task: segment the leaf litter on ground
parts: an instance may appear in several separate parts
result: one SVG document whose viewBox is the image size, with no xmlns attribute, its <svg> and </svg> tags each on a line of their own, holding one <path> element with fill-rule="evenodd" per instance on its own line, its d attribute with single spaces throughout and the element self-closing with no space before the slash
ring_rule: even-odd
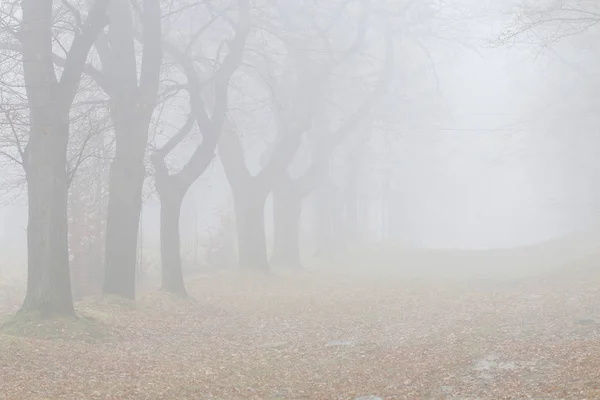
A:
<svg viewBox="0 0 600 400">
<path fill-rule="evenodd" d="M 498 285 L 424 280 L 369 278 L 315 273 L 304 276 L 264 280 L 221 275 L 207 276 L 188 282 L 191 299 L 182 299 L 158 292 L 144 295 L 135 303 L 114 299 L 88 299 L 77 304 L 78 315 L 100 323 L 105 334 L 93 341 L 79 340 L 68 335 L 77 327 L 61 325 L 64 335 L 9 332 L 0 335 L 0 398 L 9 400 L 46 399 L 201 399 L 230 400 L 253 399 L 455 399 L 600 399 L 600 327 L 586 320 L 600 320 L 600 276 L 534 279 L 510 285 Z"/>
</svg>

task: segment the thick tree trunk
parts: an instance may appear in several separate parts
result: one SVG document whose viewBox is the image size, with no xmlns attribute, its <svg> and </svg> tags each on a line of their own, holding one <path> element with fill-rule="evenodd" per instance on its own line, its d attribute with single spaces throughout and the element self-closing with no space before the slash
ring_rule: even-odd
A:
<svg viewBox="0 0 600 400">
<path fill-rule="evenodd" d="M 330 208 L 330 193 L 328 193 L 328 182 L 323 182 L 316 191 L 315 202 L 315 226 L 316 249 L 315 256 L 320 258 L 329 259 L 333 257 L 334 252 L 332 224 L 332 214 Z"/>
<path fill-rule="evenodd" d="M 324 180 L 316 193 L 316 213 L 315 236 L 317 240 L 316 256 L 328 260 L 332 260 L 343 251 L 343 238 L 345 234 L 342 227 L 343 216 L 341 207 L 344 203 L 336 187 L 329 180 Z"/>
<path fill-rule="evenodd" d="M 358 243 L 360 240 L 360 233 L 361 229 L 359 219 L 359 208 L 358 185 L 358 177 L 352 176 L 346 188 L 344 199 L 345 205 L 345 214 L 344 212 L 346 232 L 345 244 L 353 245 Z"/>
<path fill-rule="evenodd" d="M 111 81 L 111 113 L 116 135 L 116 154 L 111 166 L 109 182 L 109 202 L 108 206 L 105 254 L 105 270 L 104 293 L 135 299 L 136 285 L 136 256 L 142 200 L 142 189 L 145 177 L 144 161 L 147 144 L 149 126 L 156 103 L 160 79 L 160 70 L 162 59 L 161 9 L 159 0 L 144 1 L 141 15 L 143 50 L 139 72 L 135 49 L 135 30 L 132 5 L 126 1 L 110 1 L 111 7 L 109 11 L 110 27 L 107 33 L 108 43 L 100 47 L 99 55 Z"/>
<path fill-rule="evenodd" d="M 234 191 L 234 197 L 238 246 L 239 265 L 242 270 L 257 272 L 265 272 L 269 271 L 269 266 L 266 245 L 266 238 L 264 219 L 264 210 L 266 198 L 249 188 L 248 190 L 242 191 Z"/>
<path fill-rule="evenodd" d="M 338 205 L 343 205 L 344 200 L 342 193 L 335 185 L 331 184 L 330 189 L 331 190 L 329 203 L 330 223 L 330 241 L 332 248 L 333 255 L 334 257 L 345 252 L 345 238 L 343 218 L 343 208 Z"/>
<path fill-rule="evenodd" d="M 88 53 L 96 38 L 104 27 L 107 0 L 98 0 L 92 3 L 82 29 L 74 38 L 67 54 L 60 80 L 56 77 L 52 51 L 54 43 L 53 26 L 54 14 L 53 2 L 41 0 L 22 1 L 22 21 L 19 36 L 23 53 L 22 63 L 29 110 L 30 134 L 24 157 L 28 192 L 28 204 L 29 218 L 27 231 L 28 253 L 28 279 L 26 296 L 21 312 L 39 312 L 42 316 L 65 315 L 74 315 L 70 280 L 68 242 L 68 191 L 70 179 L 67 163 L 67 147 L 69 136 L 69 112 L 77 92 Z"/>
<path fill-rule="evenodd" d="M 62 124 L 48 132 L 46 127 L 35 127 L 27 148 L 26 177 L 27 175 L 29 220 L 27 230 L 28 254 L 28 277 L 26 297 L 21 312 L 36 312 L 45 317 L 74 315 L 69 268 L 68 241 L 68 217 L 67 219 L 69 178 L 66 168 L 66 149 L 68 137 L 68 124 Z"/>
<path fill-rule="evenodd" d="M 183 276 L 180 252 L 180 215 L 183 197 L 174 192 L 159 192 L 159 196 L 161 201 L 160 226 L 161 259 L 162 271 L 162 290 L 184 297 L 187 297 Z"/>
<path fill-rule="evenodd" d="M 136 151 L 131 153 L 117 149 L 117 155 L 111 166 L 109 185 L 109 197 L 105 251 L 105 271 L 104 294 L 111 294 L 135 300 L 136 286 L 136 253 L 140 218 L 142 203 L 142 188 L 144 180 L 144 170 L 143 155 L 135 154 L 140 152 L 138 147 L 145 151 L 145 143 L 131 148 Z"/>
<path fill-rule="evenodd" d="M 283 187 L 273 192 L 274 241 L 273 254 L 271 260 L 272 265 L 297 268 L 301 267 L 299 244 L 299 237 L 302 197 L 295 193 L 289 188 Z"/>
</svg>

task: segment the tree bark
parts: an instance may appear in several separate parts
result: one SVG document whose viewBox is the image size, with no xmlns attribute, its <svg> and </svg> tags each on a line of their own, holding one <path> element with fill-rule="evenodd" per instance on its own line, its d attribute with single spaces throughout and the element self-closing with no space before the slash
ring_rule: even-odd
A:
<svg viewBox="0 0 600 400">
<path fill-rule="evenodd" d="M 345 221 L 344 225 L 345 227 L 345 237 L 344 243 L 348 245 L 356 245 L 360 240 L 361 228 L 359 220 L 358 176 L 354 175 L 351 175 L 347 184 L 344 197 L 345 207 L 344 213 Z"/>
<path fill-rule="evenodd" d="M 219 143 L 219 152 L 226 176 L 233 193 L 238 251 L 239 268 L 246 271 L 265 272 L 269 271 L 269 267 L 266 243 L 266 236 L 264 220 L 264 210 L 266 199 L 272 187 L 274 174 L 265 174 L 265 168 L 256 176 L 251 175 L 245 164 L 245 159 L 241 140 L 231 124 L 225 124 Z"/>
<path fill-rule="evenodd" d="M 128 2 L 112 1 L 109 11 L 111 21 L 110 28 L 97 48 L 105 71 L 110 79 L 109 93 L 111 100 L 111 111 L 116 137 L 116 153 L 110 169 L 105 255 L 105 267 L 104 294 L 111 294 L 135 300 L 136 288 L 136 255 L 142 200 L 142 189 L 145 177 L 144 157 L 147 145 L 149 127 L 157 97 L 162 59 L 161 9 L 159 0 L 144 0 L 141 14 L 143 51 L 139 73 L 136 60 L 135 43 L 135 31 L 131 6 Z"/>
<path fill-rule="evenodd" d="M 315 203 L 315 225 L 316 249 L 315 256 L 320 258 L 329 259 L 333 258 L 333 249 L 332 214 L 330 208 L 330 195 L 328 192 L 328 182 L 323 181 L 316 190 Z"/>
<path fill-rule="evenodd" d="M 26 175 L 28 187 L 29 220 L 27 230 L 28 256 L 28 272 L 27 293 L 21 312 L 36 312 L 45 317 L 58 316 L 73 316 L 74 312 L 70 280 L 68 246 L 68 221 L 67 214 L 69 178 L 66 168 L 66 148 L 68 136 L 68 124 L 64 124 L 48 132 L 41 132 L 37 129 L 45 129 L 34 125 L 30 141 L 27 148 L 27 158 Z"/>
<path fill-rule="evenodd" d="M 105 24 L 107 0 L 97 0 L 92 4 L 82 31 L 75 35 L 65 61 L 61 77 L 57 80 L 53 57 L 53 3 L 46 0 L 22 0 L 23 19 L 19 33 L 22 46 L 24 79 L 30 115 L 30 136 L 24 155 L 24 162 L 28 191 L 28 223 L 27 232 L 28 254 L 28 272 L 27 293 L 20 312 L 34 312 L 46 316 L 62 315 L 69 316 L 74 315 L 70 281 L 68 243 L 68 192 L 70 180 L 67 161 L 67 147 L 69 136 L 69 112 L 77 92 L 85 63 L 91 46 Z"/>
<path fill-rule="evenodd" d="M 271 262 L 273 265 L 297 268 L 301 268 L 301 264 L 299 240 L 301 210 L 303 198 L 289 187 L 283 186 L 276 188 L 273 192 L 274 244 Z"/>
<path fill-rule="evenodd" d="M 187 292 L 185 288 L 180 252 L 180 215 L 183 197 L 174 191 L 163 191 L 158 193 L 161 201 L 160 222 L 160 237 L 161 253 L 162 275 L 162 290 L 183 297 L 187 297 Z"/>
<path fill-rule="evenodd" d="M 239 265 L 242 270 L 253 272 L 269 272 L 269 267 L 266 244 L 266 237 L 264 219 L 264 210 L 266 197 L 259 193 L 253 191 L 251 187 L 249 190 L 241 191 L 234 191 L 234 197 L 238 246 Z"/>
<path fill-rule="evenodd" d="M 105 251 L 105 267 L 104 294 L 111 294 L 135 300 L 136 286 L 135 272 L 136 268 L 136 253 L 140 218 L 142 203 L 142 190 L 145 172 L 143 157 L 119 148 L 122 142 L 117 141 L 117 155 L 111 165 L 109 184 L 109 201 L 107 215 L 107 225 Z M 141 148 L 145 151 L 145 145 Z"/>
</svg>

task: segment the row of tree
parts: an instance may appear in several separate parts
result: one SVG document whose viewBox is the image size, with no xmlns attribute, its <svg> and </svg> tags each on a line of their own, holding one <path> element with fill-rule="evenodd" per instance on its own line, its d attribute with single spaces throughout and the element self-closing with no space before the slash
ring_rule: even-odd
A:
<svg viewBox="0 0 600 400">
<path fill-rule="evenodd" d="M 28 284 L 22 311 L 53 315 L 73 315 L 70 264 L 81 262 L 77 246 L 69 245 L 69 235 L 77 234 L 73 220 L 78 209 L 85 214 L 85 199 L 69 197 L 75 181 L 87 196 L 106 199 L 106 210 L 96 214 L 90 241 L 102 239 L 103 293 L 135 299 L 137 246 L 144 182 L 151 175 L 161 204 L 160 226 L 163 290 L 186 295 L 180 251 L 179 224 L 182 201 L 192 185 L 203 175 L 218 153 L 233 194 L 240 268 L 267 272 L 269 268 L 264 228 L 265 200 L 272 193 L 274 202 L 274 249 L 272 262 L 294 266 L 300 265 L 299 224 L 303 202 L 311 193 L 318 192 L 319 242 L 324 252 L 336 248 L 332 220 L 341 209 L 346 217 L 356 222 L 358 213 L 357 170 L 350 171 L 342 204 L 328 188 L 330 161 L 337 150 L 350 142 L 353 167 L 360 168 L 362 144 L 379 125 L 395 126 L 411 110 L 388 106 L 400 102 L 410 86 L 397 87 L 393 78 L 403 64 L 429 60 L 424 40 L 457 32 L 453 23 L 461 21 L 465 12 L 442 1 L 334 0 L 330 1 L 222 0 L 197 2 L 190 0 L 5 0 L 0 5 L 2 57 L 0 61 L 3 155 L 23 166 L 27 187 L 28 221 Z M 259 159 L 247 146 L 263 142 Z M 105 172 L 98 160 L 110 161 L 110 170 Z M 423 51 L 419 61 L 414 61 L 414 47 Z"/>
</svg>

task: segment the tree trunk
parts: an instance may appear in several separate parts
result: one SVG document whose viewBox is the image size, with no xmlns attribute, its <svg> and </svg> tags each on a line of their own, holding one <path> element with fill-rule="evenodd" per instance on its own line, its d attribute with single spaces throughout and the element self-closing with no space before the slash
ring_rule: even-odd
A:
<svg viewBox="0 0 600 400">
<path fill-rule="evenodd" d="M 180 215 L 183 197 L 172 191 L 159 191 L 159 196 L 161 201 L 160 224 L 161 261 L 162 269 L 162 290 L 184 297 L 187 297 L 183 276 L 180 252 Z"/>
<path fill-rule="evenodd" d="M 67 146 L 69 138 L 69 112 L 77 92 L 88 53 L 96 38 L 105 26 L 106 0 L 98 0 L 92 3 L 81 31 L 73 38 L 60 79 L 57 80 L 52 51 L 54 42 L 53 27 L 53 2 L 41 0 L 22 1 L 22 21 L 18 36 L 22 46 L 23 55 L 22 64 L 29 113 L 30 133 L 24 156 L 24 162 L 28 191 L 28 224 L 27 231 L 28 253 L 28 278 L 26 298 L 20 311 L 39 313 L 44 316 L 63 315 L 74 315 L 69 268 L 68 235 L 68 197 L 70 178 L 67 161 Z"/>
<path fill-rule="evenodd" d="M 104 294 L 111 294 L 135 300 L 136 284 L 136 256 L 142 200 L 142 189 L 145 177 L 145 167 L 144 163 L 150 122 L 156 105 L 162 59 L 161 9 L 159 0 L 144 1 L 140 15 L 142 28 L 143 53 L 140 61 L 136 60 L 135 41 L 135 30 L 132 5 L 126 1 L 110 1 L 111 7 L 109 11 L 110 26 L 106 35 L 108 43 L 98 47 L 103 66 L 111 80 L 111 114 L 116 136 L 116 154 L 111 166 L 109 182 L 109 198 L 106 233 Z M 138 61 L 142 62 L 138 69 Z"/>
<path fill-rule="evenodd" d="M 239 264 L 241 269 L 246 271 L 261 272 L 265 272 L 269 271 L 269 266 L 266 245 L 266 238 L 264 219 L 264 209 L 266 196 L 259 195 L 250 187 L 246 191 L 234 191 L 234 196 L 236 219 Z"/>
<path fill-rule="evenodd" d="M 330 203 L 329 182 L 323 181 L 316 190 L 315 203 L 315 227 L 316 249 L 315 256 L 320 258 L 329 259 L 333 258 L 333 247 L 332 214 L 330 208 Z"/>
<path fill-rule="evenodd" d="M 274 242 L 273 254 L 270 262 L 274 265 L 297 268 L 301 267 L 299 244 L 299 236 L 302 198 L 289 188 L 283 187 L 273 192 Z"/>
<path fill-rule="evenodd" d="M 337 256 L 345 252 L 345 238 L 343 218 L 343 208 L 340 206 L 344 204 L 343 193 L 332 183 L 330 187 L 331 193 L 330 195 L 329 206 L 331 230 L 330 237 L 332 247 L 333 257 Z"/>
<path fill-rule="evenodd" d="M 138 233 L 142 203 L 142 190 L 144 179 L 144 171 L 143 154 L 146 145 L 142 144 L 140 157 L 140 147 L 128 146 L 133 152 L 117 150 L 117 155 L 111 166 L 109 185 L 109 197 L 105 251 L 105 271 L 104 294 L 111 294 L 130 299 L 135 299 L 136 287 L 136 256 Z M 124 134 L 133 135 L 132 131 Z"/>
<path fill-rule="evenodd" d="M 27 147 L 26 173 L 28 188 L 28 200 L 29 220 L 27 230 L 28 254 L 28 277 L 26 297 L 21 312 L 36 312 L 45 317 L 56 316 L 70 316 L 74 315 L 69 268 L 68 241 L 68 219 L 67 215 L 69 178 L 67 170 L 66 149 L 68 137 L 68 124 L 61 124 L 50 131 L 44 126 L 33 127 L 30 141 Z"/>
<path fill-rule="evenodd" d="M 359 219 L 359 207 L 358 184 L 358 176 L 351 176 L 345 192 L 344 200 L 345 204 L 345 211 L 344 215 L 345 219 L 346 235 L 344 242 L 348 245 L 356 245 L 360 240 L 360 233 L 361 229 Z"/>
</svg>

